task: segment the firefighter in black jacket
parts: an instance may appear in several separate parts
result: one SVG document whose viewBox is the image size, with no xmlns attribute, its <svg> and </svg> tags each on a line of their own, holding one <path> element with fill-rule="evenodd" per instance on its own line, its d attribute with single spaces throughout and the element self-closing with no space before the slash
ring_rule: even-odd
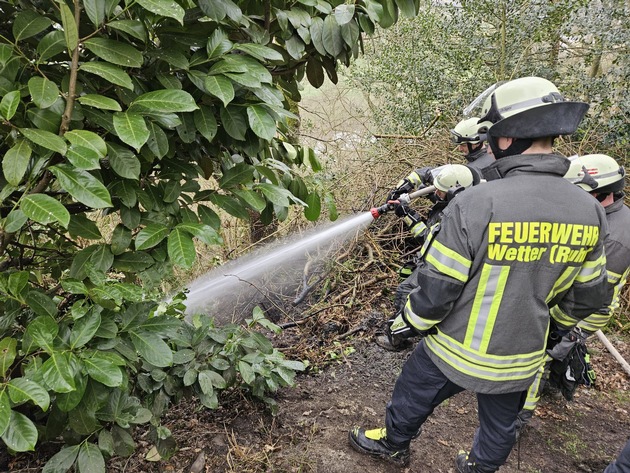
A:
<svg viewBox="0 0 630 473">
<path fill-rule="evenodd" d="M 409 442 L 420 433 L 422 425 L 437 406 L 450 397 L 466 389 L 477 393 L 479 424 L 470 454 L 461 453 L 455 458 L 458 472 L 495 472 L 506 460 L 515 441 L 517 416 L 524 403 L 526 392 L 544 358 L 549 322 L 549 308 L 556 305 L 565 313 L 576 318 L 584 318 L 606 303 L 605 257 L 603 243 L 608 228 L 603 208 L 590 196 L 563 178 L 569 167 L 569 159 L 552 153 L 553 137 L 575 132 L 588 107 L 585 103 L 565 101 L 554 84 L 542 78 L 526 77 L 499 85 L 484 102 L 480 127 L 488 127 L 488 141 L 497 161 L 484 171 L 484 177 L 491 182 L 467 190 L 464 198 L 455 198 L 445 210 L 441 223 L 433 228 L 433 237 L 422 261 L 417 287 L 409 296 L 403 315 L 412 329 L 425 335 L 405 364 L 386 409 L 385 427 L 371 430 L 356 427 L 349 432 L 350 445 L 357 450 L 402 465 L 409 463 Z"/>
<path fill-rule="evenodd" d="M 582 353 L 586 351 L 574 351 L 573 347 L 584 342 L 590 336 L 607 325 L 620 303 L 620 293 L 627 281 L 630 273 L 630 209 L 624 203 L 625 169 L 610 156 L 601 154 L 592 154 L 572 159 L 570 168 L 564 178 L 588 192 L 597 199 L 605 210 L 609 229 L 609 233 L 604 243 L 607 261 L 606 268 L 610 303 L 582 320 L 574 320 L 556 307 L 551 309 L 551 314 L 559 331 L 565 333 L 553 347 L 549 347 L 547 360 L 541 367 L 529 390 L 523 410 L 519 413 L 517 428 L 520 432 L 531 418 L 547 381 L 552 366 L 559 379 L 555 380 L 567 399 L 571 399 L 577 384 L 590 382 L 588 373 L 571 373 L 571 367 L 575 365 L 585 369 L 587 365 L 583 359 L 571 364 L 569 353 Z"/>
</svg>

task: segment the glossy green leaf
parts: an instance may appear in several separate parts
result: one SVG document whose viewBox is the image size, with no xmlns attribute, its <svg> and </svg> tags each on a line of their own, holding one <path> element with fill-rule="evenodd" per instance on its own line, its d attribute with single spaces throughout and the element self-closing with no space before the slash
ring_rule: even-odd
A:
<svg viewBox="0 0 630 473">
<path fill-rule="evenodd" d="M 89 149 L 84 147 L 71 145 L 66 153 L 66 157 L 69 162 L 76 167 L 85 170 L 93 170 L 101 168 L 100 161 L 102 157 L 100 154 L 93 149 Z"/>
<path fill-rule="evenodd" d="M 57 113 L 50 108 L 46 109 L 39 109 L 34 107 L 27 110 L 27 116 L 37 128 L 57 134 L 61 123 L 62 115 Z"/>
<path fill-rule="evenodd" d="M 154 259 L 148 254 L 144 252 L 135 250 L 134 252 L 127 252 L 116 256 L 113 264 L 113 268 L 120 271 L 129 272 L 139 272 L 147 269 L 155 263 Z"/>
<path fill-rule="evenodd" d="M 78 472 L 81 473 L 106 473 L 104 458 L 99 448 L 95 444 L 88 442 L 81 443 L 77 460 Z"/>
<path fill-rule="evenodd" d="M 50 355 L 50 358 L 44 362 L 41 368 L 44 381 L 49 388 L 54 391 L 60 393 L 67 393 L 73 391 L 76 386 L 71 368 L 67 358 L 61 353 L 53 351 Z"/>
<path fill-rule="evenodd" d="M 229 106 L 220 110 L 220 115 L 222 122 L 222 124 L 228 134 L 235 139 L 243 141 L 245 138 L 245 134 L 248 128 L 249 128 L 246 115 L 241 107 Z"/>
<path fill-rule="evenodd" d="M 133 37 L 145 42 L 147 41 L 147 32 L 143 23 L 139 20 L 118 20 L 107 23 L 107 27 L 115 29 L 121 31 L 128 34 Z"/>
<path fill-rule="evenodd" d="M 256 135 L 261 138 L 269 141 L 273 139 L 276 134 L 276 123 L 273 117 L 269 114 L 264 106 L 260 105 L 250 105 L 247 109 L 248 121 L 250 126 Z"/>
<path fill-rule="evenodd" d="M 254 191 L 247 189 L 233 189 L 231 192 L 247 205 L 257 212 L 262 212 L 265 208 L 267 204 L 266 200 L 258 193 Z"/>
<path fill-rule="evenodd" d="M 27 287 L 29 279 L 29 271 L 17 271 L 15 272 L 11 272 L 9 275 L 5 290 L 8 289 L 8 293 L 16 297 L 17 298 L 21 298 L 22 291 Z"/>
<path fill-rule="evenodd" d="M 58 0 L 58 3 L 61 15 L 62 23 L 66 45 L 70 53 L 75 50 L 78 44 L 78 29 L 73 12 L 70 9 L 67 3 L 62 0 Z"/>
<path fill-rule="evenodd" d="M 213 140 L 217 132 L 217 123 L 213 109 L 207 106 L 201 105 L 194 113 L 194 122 L 198 130 L 202 135 L 205 138 L 210 142 Z"/>
<path fill-rule="evenodd" d="M 133 84 L 129 75 L 115 65 L 104 62 L 92 61 L 93 62 L 83 63 L 78 70 L 96 75 L 116 85 L 129 89 L 133 89 Z"/>
<path fill-rule="evenodd" d="M 204 86 L 207 92 L 221 100 L 225 108 L 233 100 L 235 95 L 232 83 L 227 77 L 220 75 L 212 75 L 206 77 L 204 81 Z"/>
<path fill-rule="evenodd" d="M 335 7 L 334 12 L 334 17 L 337 22 L 340 26 L 346 24 L 352 20 L 355 12 L 355 4 L 342 4 Z"/>
<path fill-rule="evenodd" d="M 219 180 L 219 186 L 224 189 L 236 186 L 253 180 L 254 168 L 250 165 L 243 163 L 238 163 L 227 170 Z"/>
<path fill-rule="evenodd" d="M 5 433 L 9 425 L 11 418 L 11 413 L 12 413 L 10 401 L 8 395 L 6 391 L 2 390 L 0 393 L 0 436 Z"/>
<path fill-rule="evenodd" d="M 149 137 L 146 144 L 152 153 L 159 159 L 163 158 L 167 154 L 169 150 L 169 141 L 167 136 L 160 126 L 150 120 L 147 124 L 149 132 Z M 196 110 L 195 114 L 199 112 Z"/>
<path fill-rule="evenodd" d="M 195 223 L 182 223 L 178 224 L 176 228 L 187 232 L 193 236 L 197 238 L 204 243 L 210 245 L 214 245 L 221 244 L 222 240 L 218 233 L 211 226 L 203 224 Z"/>
<path fill-rule="evenodd" d="M 27 222 L 28 218 L 21 209 L 16 209 L 11 211 L 7 217 L 4 222 L 4 230 L 8 233 L 14 233 L 18 231 Z"/>
<path fill-rule="evenodd" d="M 1 437 L 7 447 L 14 451 L 18 452 L 33 451 L 37 443 L 38 435 L 37 429 L 31 420 L 23 414 L 16 411 L 11 411 L 11 416 L 9 424 L 5 432 Z"/>
<path fill-rule="evenodd" d="M 147 141 L 149 137 L 149 131 L 144 119 L 140 114 L 128 112 L 117 112 L 114 114 L 113 121 L 114 127 L 119 138 L 125 143 L 133 147 L 138 151 Z"/>
<path fill-rule="evenodd" d="M 107 152 L 107 147 L 105 141 L 97 134 L 91 131 L 85 130 L 72 130 L 65 133 L 64 136 L 72 145 L 91 149 L 96 152 L 102 157 L 106 156 Z"/>
<path fill-rule="evenodd" d="M 212 194 L 209 198 L 210 201 L 233 216 L 245 220 L 249 220 L 249 214 L 244 206 L 237 200 L 229 196 L 217 194 Z"/>
<path fill-rule="evenodd" d="M 41 473 L 67 473 L 75 462 L 82 444 L 76 444 L 78 445 L 68 446 L 63 448 L 49 459 L 44 466 Z"/>
<path fill-rule="evenodd" d="M 5 153 L 2 163 L 2 169 L 4 177 L 8 183 L 14 186 L 18 186 L 27 171 L 30 161 L 32 151 L 27 141 L 21 139 L 16 141 L 15 145 Z"/>
<path fill-rule="evenodd" d="M 69 342 L 71 350 L 72 349 L 80 348 L 89 342 L 94 336 L 101 324 L 101 315 L 97 312 L 81 318 L 77 321 L 72 328 Z"/>
<path fill-rule="evenodd" d="M 45 35 L 37 45 L 38 58 L 38 62 L 43 62 L 66 50 L 66 43 L 63 31 L 55 30 Z"/>
<path fill-rule="evenodd" d="M 327 16 L 324 21 L 322 33 L 322 42 L 327 52 L 334 57 L 339 56 L 343 50 L 344 43 L 342 38 L 341 29 L 334 16 Z"/>
<path fill-rule="evenodd" d="M 122 111 L 120 103 L 115 100 L 101 95 L 95 94 L 85 94 L 87 95 L 80 96 L 77 100 L 83 105 L 105 110 Z"/>
<path fill-rule="evenodd" d="M 308 221 L 317 221 L 321 213 L 321 201 L 320 197 L 317 193 L 313 192 L 308 195 L 306 202 L 309 207 L 304 208 L 304 214 Z"/>
<path fill-rule="evenodd" d="M 152 112 L 163 113 L 186 112 L 197 110 L 198 108 L 193 97 L 187 91 L 172 89 L 164 89 L 146 93 L 141 95 L 132 102 L 129 107 L 129 112 Z"/>
<path fill-rule="evenodd" d="M 92 208 L 98 209 L 112 206 L 111 198 L 105 186 L 96 178 L 86 171 L 74 168 L 71 166 L 62 164 L 48 168 L 57 178 L 62 187 L 78 201 Z"/>
<path fill-rule="evenodd" d="M 238 370 L 242 377 L 244 382 L 248 384 L 252 384 L 255 380 L 256 377 L 251 365 L 243 361 L 238 361 Z"/>
<path fill-rule="evenodd" d="M 112 169 L 120 176 L 129 179 L 138 179 L 141 169 L 141 165 L 137 156 L 127 148 L 120 147 L 110 147 L 109 160 Z"/>
<path fill-rule="evenodd" d="M 7 386 L 9 395 L 14 405 L 19 405 L 29 401 L 40 407 L 44 411 L 48 410 L 50 403 L 50 397 L 48 391 L 43 387 L 34 381 L 21 377 L 10 379 Z"/>
<path fill-rule="evenodd" d="M 168 236 L 167 246 L 169 258 L 174 264 L 183 268 L 190 268 L 196 259 L 196 250 L 191 236 L 185 231 L 176 227 Z"/>
<path fill-rule="evenodd" d="M 106 18 L 106 0 L 83 0 L 83 6 L 88 17 L 94 26 L 98 28 L 103 24 Z"/>
<path fill-rule="evenodd" d="M 290 200 L 293 196 L 288 190 L 278 186 L 272 184 L 266 183 L 259 183 L 255 185 L 264 194 L 266 198 L 274 204 L 278 206 L 284 207 L 288 207 L 290 203 Z"/>
<path fill-rule="evenodd" d="M 396 4 L 398 7 L 403 17 L 412 18 L 416 16 L 418 12 L 418 3 L 414 0 L 395 0 Z"/>
<path fill-rule="evenodd" d="M 56 316 L 58 311 L 56 305 L 51 298 L 47 295 L 36 290 L 30 290 L 27 295 L 25 299 L 27 303 L 36 314 L 43 316 L 48 316 L 52 317 Z"/>
<path fill-rule="evenodd" d="M 169 347 L 158 335 L 147 331 L 139 331 L 141 332 L 130 331 L 129 333 L 134 347 L 145 360 L 157 367 L 166 367 L 172 365 L 173 358 L 171 349 Z"/>
<path fill-rule="evenodd" d="M 142 250 L 154 247 L 158 244 L 165 238 L 166 238 L 169 232 L 169 228 L 163 224 L 153 223 L 148 225 L 137 234 L 135 242 L 135 246 L 137 250 Z"/>
<path fill-rule="evenodd" d="M 217 28 L 210 36 L 207 43 L 206 48 L 208 55 L 208 59 L 213 59 L 218 57 L 228 52 L 233 48 L 233 44 L 228 38 L 227 34 L 221 29 Z"/>
<path fill-rule="evenodd" d="M 278 51 L 269 47 L 263 45 L 252 43 L 240 43 L 234 48 L 243 51 L 260 61 L 268 60 L 275 61 L 283 61 L 284 59 L 283 55 Z"/>
<path fill-rule="evenodd" d="M 169 0 L 137 0 L 137 3 L 147 10 L 158 15 L 175 19 L 181 24 L 183 25 L 183 20 L 185 12 L 183 8 L 176 2 Z"/>
<path fill-rule="evenodd" d="M 0 115 L 7 120 L 10 120 L 15 114 L 20 103 L 20 93 L 17 89 L 6 94 L 5 94 L 0 102 Z"/>
<path fill-rule="evenodd" d="M 94 37 L 83 42 L 84 46 L 100 58 L 110 63 L 126 67 L 142 67 L 143 63 L 143 58 L 142 53 L 130 45 L 119 41 L 103 38 Z"/>
<path fill-rule="evenodd" d="M 19 128 L 19 131 L 28 139 L 34 143 L 42 147 L 60 154 L 65 155 L 67 149 L 67 145 L 63 138 L 51 132 L 32 128 Z"/>
<path fill-rule="evenodd" d="M 125 252 L 129 247 L 131 243 L 132 237 L 131 231 L 122 224 L 118 224 L 114 229 L 112 233 L 111 242 L 111 250 L 114 255 L 119 255 Z"/>
<path fill-rule="evenodd" d="M 122 385 L 124 379 L 121 368 L 112 363 L 111 359 L 105 356 L 103 356 L 98 352 L 94 352 L 91 356 L 83 359 L 84 365 L 90 377 L 95 380 L 109 387 L 118 387 Z"/>
<path fill-rule="evenodd" d="M 11 337 L 4 337 L 0 342 L 0 376 L 5 377 L 6 373 L 13 363 L 16 356 L 16 352 L 17 340 Z M 0 429 L 0 433 L 3 431 Z"/>
<path fill-rule="evenodd" d="M 90 219 L 85 215 L 81 214 L 71 215 L 70 222 L 68 226 L 68 231 L 73 238 L 79 237 L 94 240 L 100 240 L 102 236 L 98 227 L 95 222 Z"/>
<path fill-rule="evenodd" d="M 22 40 L 33 36 L 47 29 L 51 24 L 51 20 L 39 14 L 33 9 L 26 9 L 19 11 L 13 22 L 12 31 L 15 41 L 18 42 Z"/>
<path fill-rule="evenodd" d="M 57 200 L 45 194 L 30 194 L 22 198 L 20 208 L 27 217 L 39 223 L 48 224 L 56 221 L 65 227 L 69 225 L 70 215 L 67 209 Z"/>
</svg>

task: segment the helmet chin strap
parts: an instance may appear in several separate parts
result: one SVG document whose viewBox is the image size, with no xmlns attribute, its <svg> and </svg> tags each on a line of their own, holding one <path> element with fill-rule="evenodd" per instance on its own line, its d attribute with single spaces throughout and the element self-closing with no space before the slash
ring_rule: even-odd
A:
<svg viewBox="0 0 630 473">
<path fill-rule="evenodd" d="M 499 148 L 494 136 L 488 134 L 488 142 L 494 155 L 495 159 L 499 159 L 505 157 L 514 155 L 521 154 L 526 150 L 532 146 L 533 140 L 529 138 L 523 138 L 513 139 L 512 143 L 508 148 L 504 150 Z"/>
</svg>

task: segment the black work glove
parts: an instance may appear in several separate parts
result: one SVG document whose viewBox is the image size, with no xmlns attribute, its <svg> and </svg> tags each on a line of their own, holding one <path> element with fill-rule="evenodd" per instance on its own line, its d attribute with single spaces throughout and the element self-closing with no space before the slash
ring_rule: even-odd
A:
<svg viewBox="0 0 630 473">
<path fill-rule="evenodd" d="M 434 177 L 432 172 L 431 172 L 433 168 L 429 167 L 425 167 L 418 169 L 416 172 L 420 178 L 422 183 L 424 186 L 428 186 L 433 185 L 433 181 Z"/>
<path fill-rule="evenodd" d="M 403 219 L 403 221 L 407 226 L 410 230 L 414 225 L 422 221 L 420 215 L 414 210 L 410 208 L 406 203 L 400 203 L 395 206 L 394 211 L 397 216 Z"/>
<path fill-rule="evenodd" d="M 405 178 L 399 182 L 397 187 L 395 189 L 391 190 L 388 196 L 388 201 L 396 200 L 402 195 L 411 192 L 414 188 L 413 184 L 409 180 Z"/>
</svg>

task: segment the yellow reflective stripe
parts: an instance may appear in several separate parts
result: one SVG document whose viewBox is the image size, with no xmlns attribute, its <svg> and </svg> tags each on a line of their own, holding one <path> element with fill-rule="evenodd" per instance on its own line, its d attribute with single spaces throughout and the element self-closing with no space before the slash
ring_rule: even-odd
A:
<svg viewBox="0 0 630 473">
<path fill-rule="evenodd" d="M 563 327 L 573 327 L 579 320 L 565 313 L 556 305 L 550 309 L 550 314 L 553 319 L 559 324 Z"/>
<path fill-rule="evenodd" d="M 438 222 L 430 227 L 429 230 L 428 234 L 423 245 L 422 246 L 419 254 L 422 258 L 431 244 L 435 236 L 439 231 L 440 227 L 440 223 Z"/>
<path fill-rule="evenodd" d="M 437 320 L 430 320 L 422 317 L 418 315 L 413 312 L 409 298 L 408 297 L 404 310 L 405 314 L 405 318 L 409 324 L 418 330 L 423 331 L 428 330 L 441 321 Z"/>
<path fill-rule="evenodd" d="M 577 326 L 582 329 L 589 332 L 594 332 L 605 327 L 608 323 L 612 317 L 613 313 L 609 312 L 608 314 L 601 314 L 595 313 L 590 315 L 586 318 L 580 321 Z"/>
<path fill-rule="evenodd" d="M 593 261 L 586 261 L 583 265 L 580 271 L 576 277 L 576 281 L 581 283 L 585 283 L 595 279 L 599 277 L 605 269 L 606 259 L 605 255 L 603 253 L 599 258 Z"/>
<path fill-rule="evenodd" d="M 484 264 L 468 324 L 464 344 L 472 349 L 485 353 L 487 350 L 493 331 L 496 318 L 504 293 L 507 280 L 510 270 L 509 266 L 495 266 Z"/>
<path fill-rule="evenodd" d="M 620 275 L 616 285 L 614 287 L 613 291 L 613 295 L 611 303 L 609 307 L 610 312 L 612 313 L 619 307 L 620 295 L 622 289 L 624 288 L 630 273 L 630 267 L 621 275 Z M 609 276 L 611 272 L 608 272 Z M 610 283 L 610 276 L 609 280 Z"/>
<path fill-rule="evenodd" d="M 530 378 L 534 376 L 542 360 L 544 349 L 535 353 L 508 356 L 488 355 L 483 355 L 478 352 L 468 350 L 456 341 L 446 336 L 438 330 L 438 335 L 431 335 L 426 338 L 426 346 L 443 361 L 462 373 L 481 379 L 496 381 L 521 380 Z"/>
<path fill-rule="evenodd" d="M 523 408 L 525 410 L 533 410 L 535 409 L 540 398 L 541 392 L 541 384 L 545 376 L 545 368 L 547 363 L 553 359 L 549 355 L 545 355 L 544 359 L 539 368 L 533 381 L 528 389 L 526 399 Z"/>
<path fill-rule="evenodd" d="M 441 272 L 464 283 L 468 280 L 468 275 L 471 265 L 471 261 L 442 244 L 438 240 L 434 240 L 426 255 L 426 261 L 430 263 L 434 266 Z"/>
<path fill-rule="evenodd" d="M 425 223 L 421 221 L 411 228 L 411 232 L 414 237 L 416 237 L 420 235 L 427 227 Z"/>
<path fill-rule="evenodd" d="M 552 289 L 546 299 L 547 304 L 558 294 L 566 290 L 572 285 L 579 270 L 579 267 L 567 267 L 560 276 L 557 280 Z"/>
<path fill-rule="evenodd" d="M 420 177 L 416 171 L 414 171 L 408 175 L 407 178 L 415 187 L 419 186 L 422 182 Z"/>
</svg>

